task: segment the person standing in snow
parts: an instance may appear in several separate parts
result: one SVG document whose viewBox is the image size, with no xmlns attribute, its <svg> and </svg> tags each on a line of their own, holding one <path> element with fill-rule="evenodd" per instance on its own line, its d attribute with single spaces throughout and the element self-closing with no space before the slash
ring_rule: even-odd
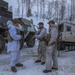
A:
<svg viewBox="0 0 75 75">
<path fill-rule="evenodd" d="M 19 40 L 23 37 L 17 32 L 17 28 L 19 24 L 19 20 L 15 18 L 14 20 L 13 18 L 13 23 L 10 21 L 7 22 L 7 23 L 9 30 L 9 34 L 10 36 L 8 38 L 7 51 L 8 52 L 10 53 L 10 61 L 11 71 L 13 72 L 17 72 L 16 66 L 17 67 L 22 67 L 24 65 L 20 63 L 19 64 L 20 54 L 20 44 Z"/>
<path fill-rule="evenodd" d="M 50 25 L 48 26 L 52 28 L 51 29 L 49 33 L 50 33 L 51 37 L 47 47 L 46 54 L 46 68 L 43 72 L 45 73 L 52 72 L 52 69 L 57 70 L 58 70 L 58 64 L 57 55 L 57 51 L 56 47 L 57 49 L 56 45 L 58 36 L 58 32 L 56 27 L 54 26 L 55 22 L 52 20 L 51 20 L 47 23 Z M 53 61 L 53 66 L 52 64 Z"/>
<path fill-rule="evenodd" d="M 47 34 L 47 30 L 48 29 L 44 28 L 44 26 L 43 22 L 39 22 L 38 25 L 39 25 L 39 29 L 34 37 L 35 39 L 36 37 L 39 41 L 38 50 L 38 59 L 34 62 L 37 63 L 41 62 L 42 65 L 44 65 L 46 61 L 46 46 L 45 37 Z"/>
</svg>

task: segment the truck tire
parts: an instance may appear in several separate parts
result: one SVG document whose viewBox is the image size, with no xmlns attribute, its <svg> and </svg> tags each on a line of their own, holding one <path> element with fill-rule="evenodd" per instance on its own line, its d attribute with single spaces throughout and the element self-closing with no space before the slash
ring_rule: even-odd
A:
<svg viewBox="0 0 75 75">
<path fill-rule="evenodd" d="M 66 45 L 62 44 L 62 50 L 65 50 L 65 46 Z"/>
<path fill-rule="evenodd" d="M 65 50 L 65 45 L 64 44 L 60 44 L 58 48 L 60 49 L 58 50 Z"/>
<path fill-rule="evenodd" d="M 67 50 L 72 51 L 74 50 L 74 49 L 72 45 L 68 47 L 70 48 Z"/>
<path fill-rule="evenodd" d="M 74 46 L 74 51 L 75 49 L 75 44 Z"/>
<path fill-rule="evenodd" d="M 0 53 L 4 51 L 3 50 L 5 49 L 5 40 L 3 36 L 1 34 L 0 36 Z"/>
<path fill-rule="evenodd" d="M 69 46 L 68 49 L 68 51 L 71 51 L 71 46 Z"/>
<path fill-rule="evenodd" d="M 32 35 L 30 37 L 27 38 L 26 43 L 28 47 L 33 47 L 35 45 L 35 39 L 32 40 L 32 41 L 31 41 Z M 31 42 L 30 42 L 31 41 Z"/>
</svg>

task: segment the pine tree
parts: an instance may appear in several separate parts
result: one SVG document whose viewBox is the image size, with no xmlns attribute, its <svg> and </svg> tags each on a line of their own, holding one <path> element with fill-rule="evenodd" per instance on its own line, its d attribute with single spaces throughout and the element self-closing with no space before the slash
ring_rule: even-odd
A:
<svg viewBox="0 0 75 75">
<path fill-rule="evenodd" d="M 31 5 L 30 0 L 27 0 L 27 17 L 32 16 L 30 5 L 30 3 Z"/>
<path fill-rule="evenodd" d="M 74 21 L 75 19 L 75 0 L 71 0 L 71 21 Z"/>
</svg>

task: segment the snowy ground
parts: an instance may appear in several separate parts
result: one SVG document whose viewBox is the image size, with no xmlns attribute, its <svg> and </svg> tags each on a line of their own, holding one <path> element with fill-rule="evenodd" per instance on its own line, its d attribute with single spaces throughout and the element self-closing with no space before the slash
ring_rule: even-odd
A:
<svg viewBox="0 0 75 75">
<path fill-rule="evenodd" d="M 21 51 L 21 58 L 20 62 L 24 64 L 24 66 L 20 68 L 17 68 L 18 72 L 17 70 L 17 73 L 15 73 L 11 72 L 9 64 L 9 54 L 3 54 L 5 53 L 1 54 L 0 55 L 0 75 L 75 75 L 75 51 L 65 52 L 60 52 L 60 54 L 58 58 L 59 64 L 59 70 L 58 71 L 54 71 L 53 69 L 52 73 L 45 74 L 41 71 L 45 69 L 45 65 L 41 65 L 40 63 L 37 64 L 34 62 L 37 58 L 37 44 L 33 47 L 35 48 L 27 48 L 25 45 L 24 47 Z"/>
</svg>

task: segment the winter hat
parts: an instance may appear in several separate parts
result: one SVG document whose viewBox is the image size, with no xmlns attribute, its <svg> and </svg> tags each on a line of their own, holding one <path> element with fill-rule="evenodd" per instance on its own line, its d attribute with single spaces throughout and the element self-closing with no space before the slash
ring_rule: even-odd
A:
<svg viewBox="0 0 75 75">
<path fill-rule="evenodd" d="M 49 24 L 50 23 L 55 24 L 54 20 L 51 20 L 47 23 Z"/>
<path fill-rule="evenodd" d="M 19 23 L 19 21 L 16 17 L 14 20 L 13 18 L 13 22 L 14 24 Z"/>
<path fill-rule="evenodd" d="M 39 22 L 38 25 L 44 25 L 44 23 L 43 22 Z"/>
</svg>

